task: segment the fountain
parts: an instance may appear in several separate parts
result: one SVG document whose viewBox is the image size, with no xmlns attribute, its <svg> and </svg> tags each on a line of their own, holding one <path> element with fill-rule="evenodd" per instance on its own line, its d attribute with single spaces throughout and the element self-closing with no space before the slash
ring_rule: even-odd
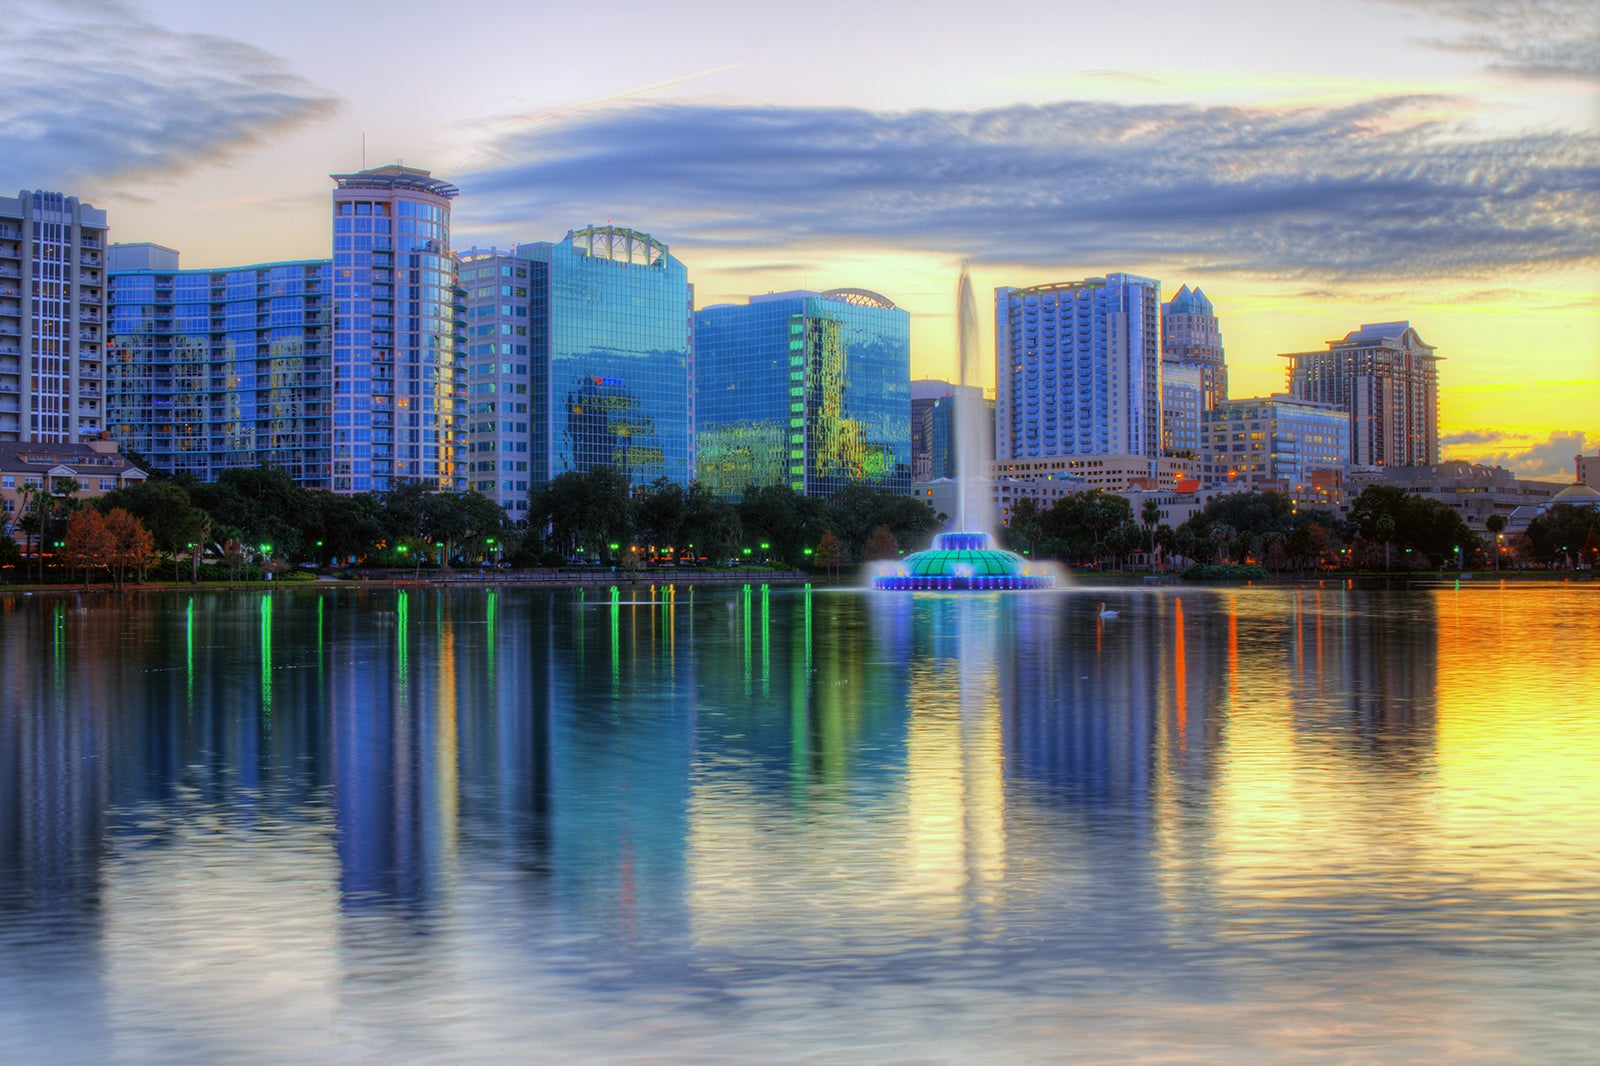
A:
<svg viewBox="0 0 1600 1066">
<path fill-rule="evenodd" d="M 955 398 L 955 428 L 958 458 L 956 531 L 938 534 L 932 547 L 881 568 L 872 581 L 875 589 L 928 591 L 1041 589 L 1055 587 L 1055 575 L 996 545 L 991 532 L 996 525 L 992 493 L 982 474 L 988 467 L 993 441 L 988 433 L 977 364 L 979 355 L 976 306 L 968 270 L 963 263 L 958 286 L 957 314 L 958 348 L 958 387 Z"/>
</svg>

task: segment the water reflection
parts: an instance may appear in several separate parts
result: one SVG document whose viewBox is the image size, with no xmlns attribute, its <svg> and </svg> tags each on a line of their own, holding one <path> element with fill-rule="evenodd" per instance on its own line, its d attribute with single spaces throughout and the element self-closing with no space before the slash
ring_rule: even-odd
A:
<svg viewBox="0 0 1600 1066">
<path fill-rule="evenodd" d="M 600 591 L 280 590 L 114 599 L 0 597 L 0 1024 L 0 1058 L 270 1058 L 264 1047 L 455 1059 L 537 1038 L 558 1057 L 631 1055 L 643 1029 L 675 1034 L 674 1053 L 733 1056 L 778 1044 L 796 1056 L 849 1047 L 869 1030 L 901 1047 L 1025 1058 L 1072 1035 L 1083 1058 L 1228 1048 L 1242 1058 L 1399 1045 L 1430 1058 L 1569 1057 L 1595 1033 L 1588 1006 L 1600 908 L 1600 706 L 1581 669 L 1600 632 L 1589 589 L 1451 589 L 1417 594 L 1328 588 L 1125 590 L 1117 618 L 1099 617 L 1097 592 L 929 597 L 751 586 L 725 588 L 626 586 Z"/>
</svg>

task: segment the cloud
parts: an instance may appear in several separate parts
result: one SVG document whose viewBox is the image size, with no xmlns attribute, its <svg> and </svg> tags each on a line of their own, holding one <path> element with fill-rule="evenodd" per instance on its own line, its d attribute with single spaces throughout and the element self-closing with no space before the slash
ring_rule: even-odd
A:
<svg viewBox="0 0 1600 1066">
<path fill-rule="evenodd" d="M 1600 260 L 1600 137 L 1584 134 L 1475 135 L 1439 115 L 1460 105 L 1444 97 L 1383 98 L 1343 107 L 1252 108 L 1070 102 L 979 111 L 880 112 L 839 108 L 647 106 L 584 114 L 504 136 L 494 146 L 499 164 L 462 176 L 461 222 L 475 226 L 564 228 L 590 217 L 620 218 L 672 241 L 746 249 L 844 242 L 969 256 L 978 262 L 1020 264 L 1176 262 L 1185 272 L 1228 272 L 1329 282 L 1503 273 L 1508 268 L 1549 268 Z"/>
<path fill-rule="evenodd" d="M 1528 438 L 1520 435 L 1508 434 L 1493 430 L 1469 430 L 1458 433 L 1441 436 L 1440 445 L 1447 447 L 1460 445 L 1497 443 L 1509 440 L 1520 440 Z"/>
<path fill-rule="evenodd" d="M 1600 7 L 1591 0 L 1381 0 L 1418 10 L 1431 18 L 1453 19 L 1464 23 L 1466 28 L 1456 34 L 1427 38 L 1422 42 L 1435 48 L 1481 54 L 1488 57 L 1490 69 L 1531 78 L 1557 78 L 1600 82 Z"/>
<path fill-rule="evenodd" d="M 234 39 L 170 30 L 153 22 L 123 0 L 15 0 L 0 5 L 0 70 L 0 188 L 63 188 L 91 177 L 97 181 L 142 172 L 178 174 L 331 113 L 335 102 L 270 54 Z"/>
<path fill-rule="evenodd" d="M 1556 481 L 1572 481 L 1575 472 L 1574 457 L 1585 452 L 1586 434 L 1582 431 L 1555 431 L 1546 440 L 1519 451 L 1506 451 L 1481 456 L 1473 461 L 1482 465 L 1504 467 L 1520 477 Z"/>
</svg>

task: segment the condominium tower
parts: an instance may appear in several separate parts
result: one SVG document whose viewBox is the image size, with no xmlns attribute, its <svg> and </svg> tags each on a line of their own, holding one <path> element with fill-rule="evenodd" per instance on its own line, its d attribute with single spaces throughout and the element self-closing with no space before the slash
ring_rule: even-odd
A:
<svg viewBox="0 0 1600 1066">
<path fill-rule="evenodd" d="M 909 314 L 881 295 L 860 289 L 836 289 L 825 292 L 796 291 L 752 297 L 747 303 L 711 306 L 695 314 L 696 390 L 699 420 L 699 481 L 720 496 L 737 499 L 747 488 L 781 484 L 808 496 L 829 496 L 850 484 L 868 484 L 906 493 L 912 484 Z"/>
<path fill-rule="evenodd" d="M 337 492 L 384 491 L 411 479 L 445 491 L 462 489 L 466 479 L 457 457 L 458 343 L 465 326 L 464 295 L 457 290 L 457 264 L 450 248 L 450 206 L 458 188 L 417 168 L 389 165 L 333 177 L 333 297 L 334 303 L 332 489 Z"/>
<path fill-rule="evenodd" d="M 212 482 L 222 470 L 273 464 L 306 488 L 330 488 L 332 404 L 332 262 L 321 259 L 210 269 L 179 270 L 179 253 L 156 244 L 113 245 L 109 250 L 109 333 L 107 371 L 107 424 L 113 438 L 164 471 Z"/>
<path fill-rule="evenodd" d="M 1120 273 L 1073 282 L 996 290 L 996 356 L 997 372 L 996 461 L 1074 456 L 1160 457 L 1162 443 L 1159 312 L 1159 281 Z"/>
<path fill-rule="evenodd" d="M 460 427 L 460 445 L 468 488 L 499 503 L 514 520 L 526 517 L 530 488 L 547 478 L 549 434 L 539 422 L 548 393 L 548 265 L 519 257 L 508 251 L 473 249 L 462 254 L 460 276 L 467 303 L 467 326 L 464 357 L 465 397 Z"/>
<path fill-rule="evenodd" d="M 1290 362 L 1287 375 L 1291 394 L 1296 399 L 1336 405 L 1347 413 L 1350 429 L 1349 463 L 1354 466 L 1400 466 L 1437 464 L 1439 457 L 1437 376 L 1435 348 L 1425 343 L 1407 321 L 1364 325 L 1341 340 L 1328 341 L 1328 351 L 1283 354 Z"/>
<path fill-rule="evenodd" d="M 16 198 L 0 197 L 0 440 L 69 443 L 98 437 L 103 429 L 103 379 L 105 296 L 103 273 L 107 225 L 105 213 L 72 197 L 45 191 L 21 191 Z"/>
</svg>

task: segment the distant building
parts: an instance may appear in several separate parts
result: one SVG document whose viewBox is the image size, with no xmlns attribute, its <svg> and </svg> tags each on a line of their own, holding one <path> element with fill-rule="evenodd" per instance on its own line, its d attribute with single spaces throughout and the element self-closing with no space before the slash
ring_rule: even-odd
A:
<svg viewBox="0 0 1600 1066">
<path fill-rule="evenodd" d="M 457 456 L 458 355 L 465 310 L 464 295 L 457 290 L 457 262 L 450 247 L 450 206 L 458 188 L 417 168 L 389 165 L 333 177 L 334 412 L 331 485 L 336 492 L 386 491 L 405 481 L 418 481 L 437 489 L 458 490 L 466 479 Z"/>
<path fill-rule="evenodd" d="M 972 442 L 980 447 L 994 438 L 994 401 L 983 396 L 979 386 L 961 386 L 938 380 L 911 381 L 911 448 L 913 481 L 928 481 L 957 477 L 961 468 L 960 453 L 961 443 L 957 417 L 958 397 L 977 407 L 981 414 Z M 980 471 L 990 457 L 980 456 Z"/>
<path fill-rule="evenodd" d="M 1131 457 L 1154 461 L 1162 451 L 1158 281 L 1127 274 L 1111 274 L 1081 281 L 996 290 L 996 360 L 997 364 L 996 461 L 1001 463 L 1081 456 Z"/>
<path fill-rule="evenodd" d="M 14 198 L 0 196 L 0 441 L 73 442 L 98 437 L 103 428 L 105 286 L 103 270 L 107 231 L 106 214 L 72 197 L 45 191 L 22 191 Z"/>
<path fill-rule="evenodd" d="M 126 244 L 109 248 L 109 329 L 106 402 L 109 433 L 161 470 L 212 482 L 224 469 L 273 464 L 306 488 L 331 488 L 333 312 L 331 260 L 309 260 L 212 269 L 180 270 L 178 251 L 151 244 Z"/>
<path fill-rule="evenodd" d="M 1439 462 L 1437 372 L 1438 358 L 1407 321 L 1364 325 L 1341 340 L 1329 341 L 1327 352 L 1287 353 L 1289 391 L 1295 399 L 1330 404 L 1346 410 L 1350 422 L 1350 466 L 1404 467 Z"/>
<path fill-rule="evenodd" d="M 35 442 L 0 442 L 0 532 L 22 542 L 24 537 L 16 525 L 25 506 L 27 489 L 54 496 L 62 491 L 68 478 L 76 482 L 78 489 L 72 494 L 75 499 L 90 499 L 146 480 L 146 472 L 130 463 L 111 440 L 97 439 L 79 443 Z"/>
<path fill-rule="evenodd" d="M 661 478 L 685 486 L 695 477 L 694 349 L 692 343 L 692 290 L 684 265 L 669 253 L 667 245 L 648 234 L 608 224 L 571 231 L 560 241 L 516 245 L 515 256 L 530 263 L 528 338 L 528 481 L 536 485 L 565 472 L 608 466 L 622 472 L 636 488 Z M 521 410 L 511 410 L 514 421 L 521 423 Z M 509 459 L 521 463 L 521 452 Z"/>
<path fill-rule="evenodd" d="M 1228 397 L 1227 371 L 1223 340 L 1213 304 L 1198 287 L 1192 290 L 1183 284 L 1171 300 L 1161 304 L 1162 359 L 1164 363 L 1196 368 L 1200 374 L 1201 410 L 1210 410 Z"/>
<path fill-rule="evenodd" d="M 460 283 L 466 294 L 467 324 L 463 363 L 465 401 L 459 425 L 460 449 L 468 487 L 499 503 L 513 519 L 525 518 L 530 488 L 548 477 L 549 450 L 548 389 L 548 265 L 498 250 L 473 249 L 461 255 Z"/>
<path fill-rule="evenodd" d="M 1593 455 L 1585 455 L 1581 454 L 1575 457 L 1575 481 L 1600 490 L 1600 453 Z"/>
<path fill-rule="evenodd" d="M 1179 457 L 1162 457 L 1155 459 L 1123 455 L 1085 455 L 1085 456 L 996 461 L 991 468 L 991 475 L 998 480 L 1071 479 L 1082 481 L 1089 487 L 1120 493 L 1138 485 L 1174 486 L 1197 477 L 1198 460 Z"/>
<path fill-rule="evenodd" d="M 1204 370 L 1200 365 L 1164 361 L 1162 365 L 1162 450 L 1165 455 L 1198 457 L 1201 449 L 1201 418 L 1208 411 Z"/>
<path fill-rule="evenodd" d="M 1225 400 L 1203 416 L 1200 473 L 1204 488 L 1236 486 L 1248 491 L 1275 491 L 1301 504 L 1327 506 L 1340 502 L 1332 488 L 1342 479 L 1317 478 L 1319 474 L 1344 473 L 1349 446 L 1349 422 L 1346 412 L 1334 406 L 1295 400 L 1283 394 L 1265 398 Z"/>
<path fill-rule="evenodd" d="M 699 481 L 721 496 L 737 499 L 746 487 L 781 484 L 810 496 L 829 496 L 850 484 L 868 484 L 903 493 L 911 488 L 911 421 L 909 314 L 884 297 L 864 290 L 837 289 L 824 292 L 795 291 L 752 297 L 746 304 L 709 306 L 695 314 Z"/>
<path fill-rule="evenodd" d="M 1514 524 L 1517 516 L 1537 514 L 1560 492 L 1568 487 L 1570 483 L 1520 479 L 1504 468 L 1481 466 L 1460 461 L 1449 461 L 1430 466 L 1351 470 L 1348 480 L 1348 495 L 1352 499 L 1370 484 L 1392 485 L 1412 494 L 1428 497 L 1448 504 L 1457 510 L 1468 527 L 1478 532 L 1486 532 L 1488 516 L 1498 513 Z M 1526 519 L 1518 529 L 1507 528 L 1513 533 L 1525 527 Z"/>
</svg>

